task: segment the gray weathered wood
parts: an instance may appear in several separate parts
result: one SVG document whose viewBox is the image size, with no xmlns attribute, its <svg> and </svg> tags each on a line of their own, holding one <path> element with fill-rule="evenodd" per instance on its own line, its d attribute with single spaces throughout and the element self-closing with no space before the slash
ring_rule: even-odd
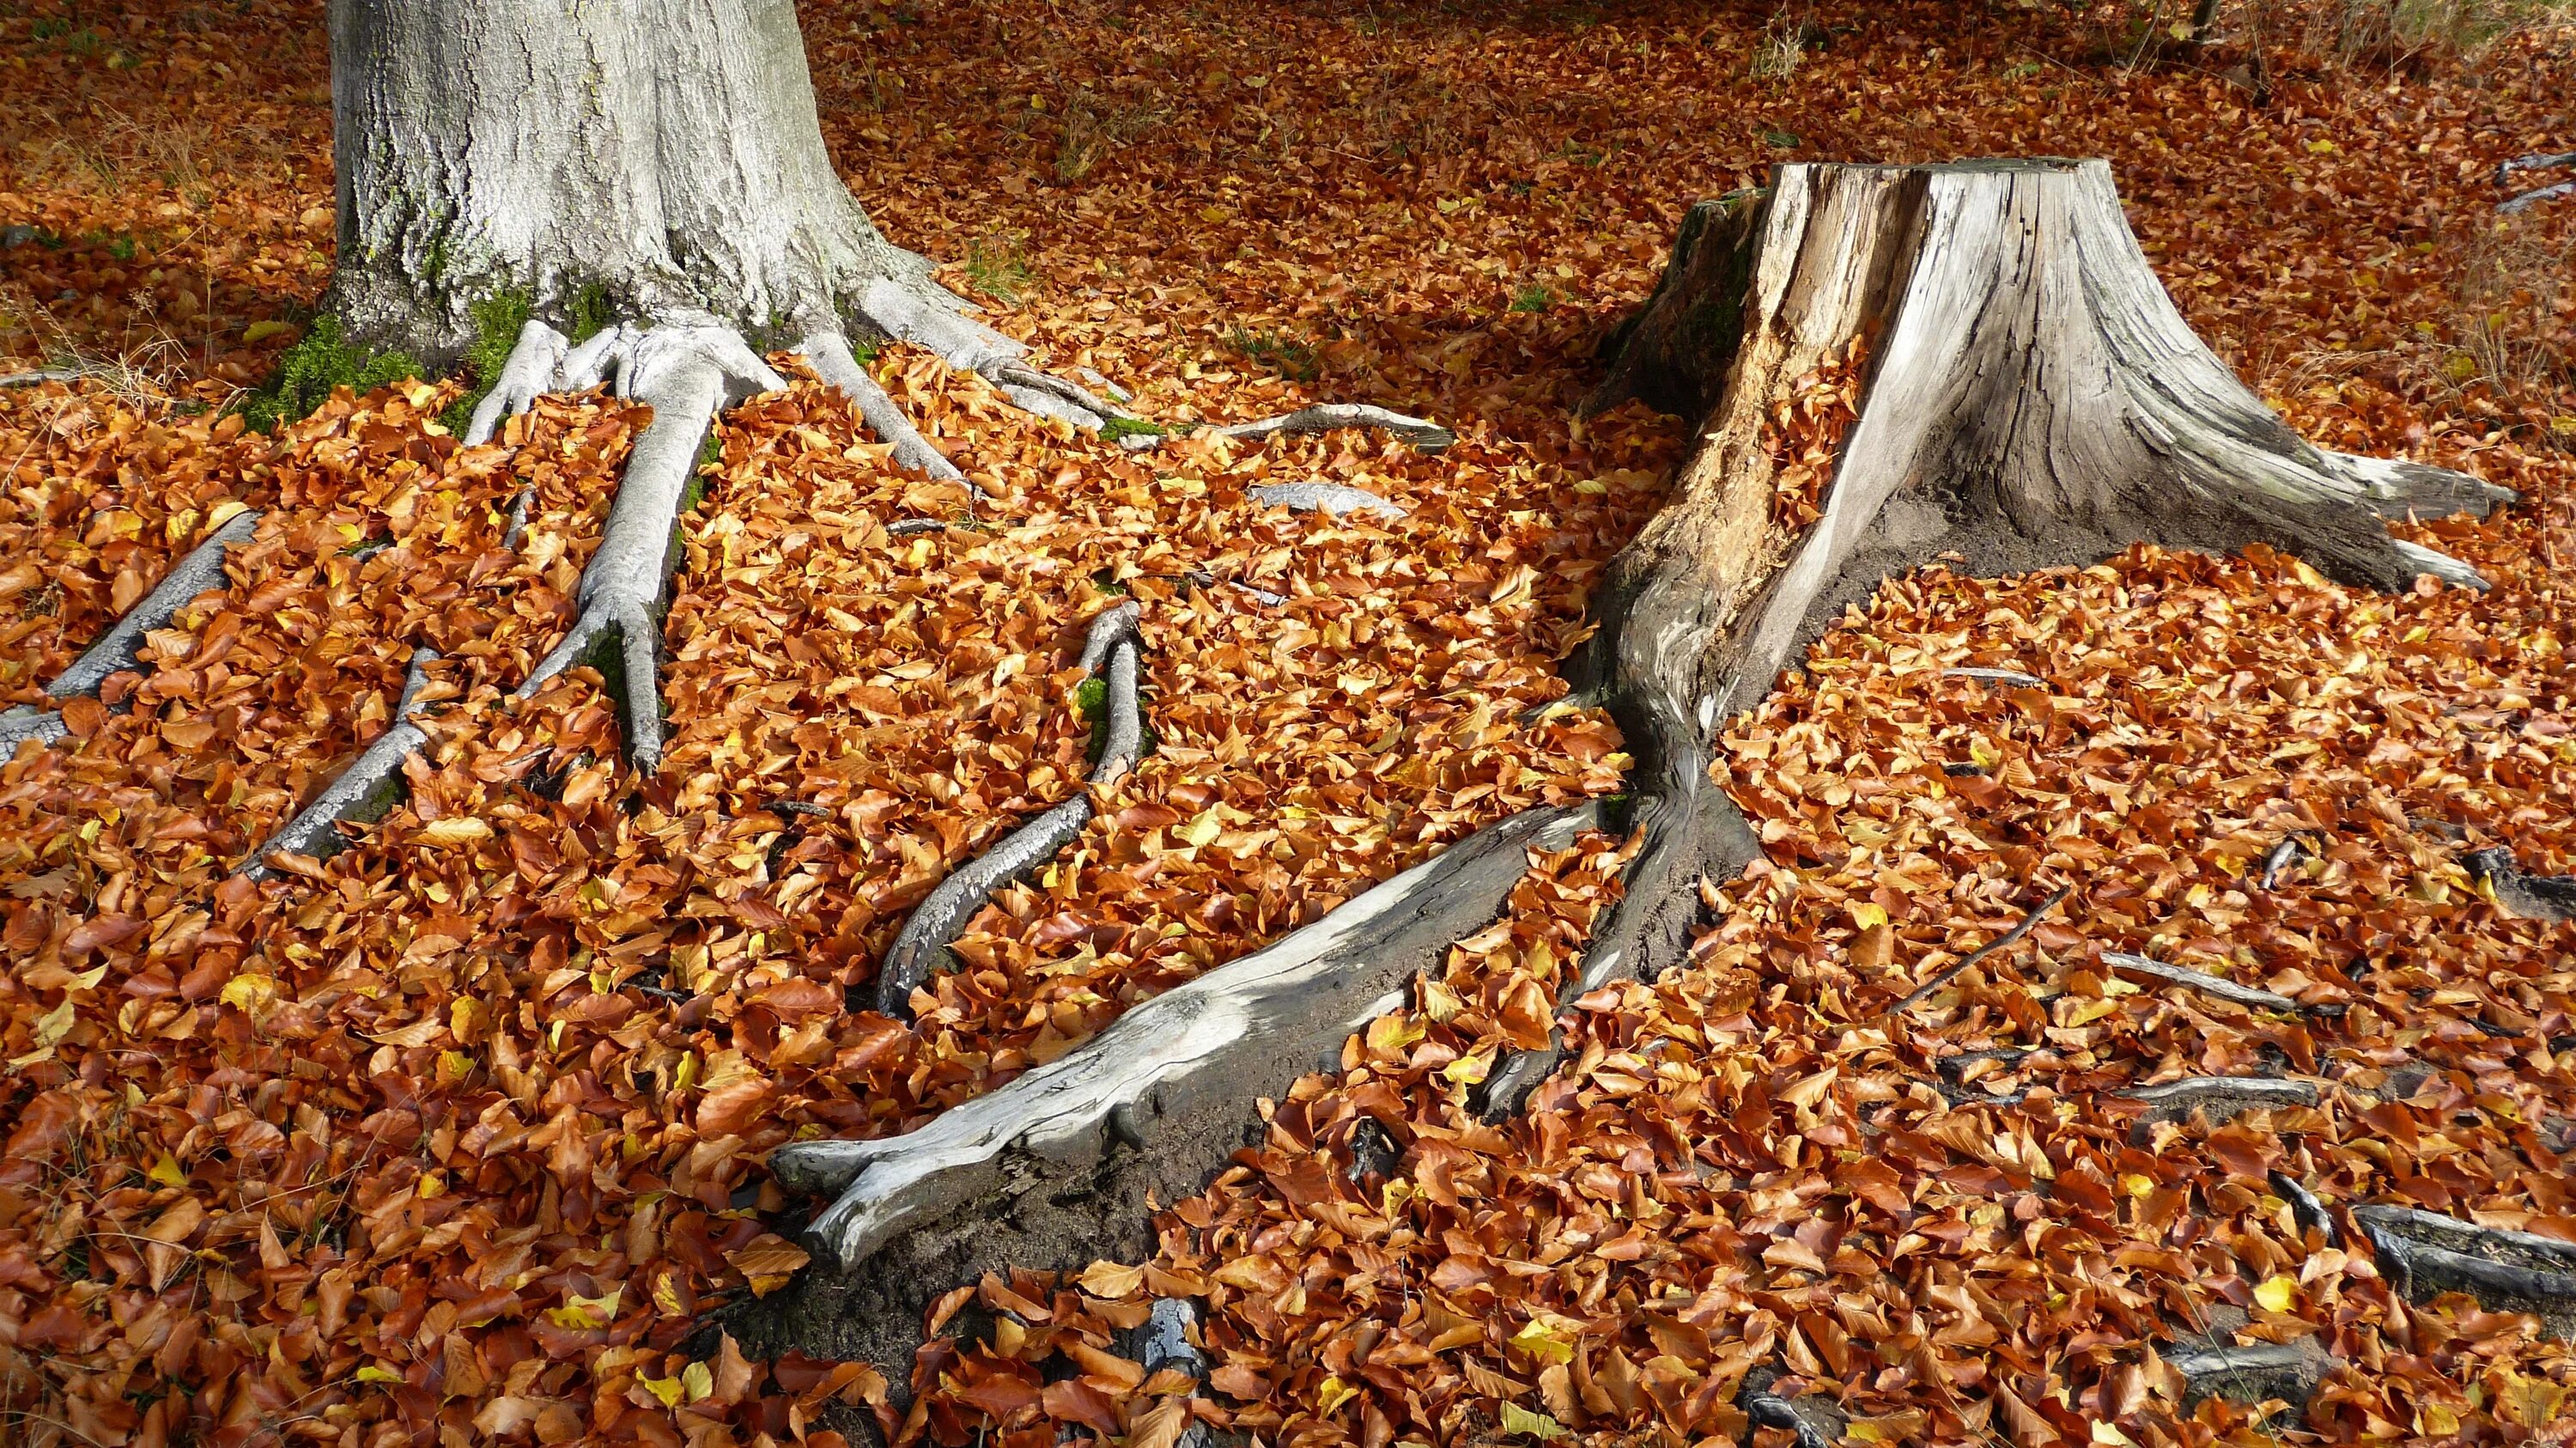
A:
<svg viewBox="0 0 2576 1448">
<path fill-rule="evenodd" d="M 1402 1001 L 1406 982 L 1441 960 L 1451 944 L 1489 923 L 1524 873 L 1531 848 L 1562 848 L 1599 819 L 1588 807 L 1534 811 L 1488 827 L 1271 945 L 1134 1007 L 1092 1040 L 903 1136 L 868 1141 L 796 1142 L 773 1151 L 769 1167 L 790 1189 L 839 1197 L 808 1231 L 826 1261 L 748 1313 L 736 1332 L 887 1364 L 910 1361 L 923 1305 L 949 1285 L 1007 1265 L 1077 1268 L 1105 1252 L 1146 1249 L 1152 1238 L 1141 1204 L 1149 1190 L 1167 1201 L 1197 1188 L 1257 1126 L 1246 1110 L 1253 1097 L 1282 1093 L 1300 1074 L 1334 1063 L 1345 1038 Z"/>
</svg>

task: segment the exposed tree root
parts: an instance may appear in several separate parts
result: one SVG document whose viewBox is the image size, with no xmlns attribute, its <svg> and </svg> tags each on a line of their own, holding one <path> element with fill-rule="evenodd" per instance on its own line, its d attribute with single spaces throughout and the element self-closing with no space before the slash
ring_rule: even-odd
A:
<svg viewBox="0 0 2576 1448">
<path fill-rule="evenodd" d="M 799 344 L 799 350 L 818 379 L 843 391 L 857 407 L 864 421 L 880 440 L 892 446 L 895 463 L 943 481 L 964 482 L 966 476 L 948 458 L 929 443 L 857 359 L 846 337 L 835 329 L 812 333 Z"/>
<path fill-rule="evenodd" d="M 604 332 L 570 353 L 562 365 L 565 385 L 584 388 L 614 374 L 617 394 L 650 404 L 655 415 L 634 445 L 600 544 L 583 572 L 577 592 L 580 613 L 566 637 L 542 660 L 516 693 L 529 698 L 554 676 L 578 664 L 615 660 L 618 670 L 625 752 L 638 770 L 648 773 L 660 763 L 664 734 L 658 679 L 660 623 L 665 593 L 677 558 L 677 524 L 707 428 L 723 406 L 757 390 L 781 390 L 787 384 L 730 329 L 690 321 L 642 332 L 622 326 Z"/>
<path fill-rule="evenodd" d="M 162 580 L 45 688 L 48 696 L 59 699 L 96 695 L 110 675 L 139 667 L 147 633 L 166 627 L 182 608 L 203 592 L 224 586 L 228 550 L 247 543 L 255 533 L 262 514 L 246 509 L 225 522 L 172 567 Z M 0 748 L 10 748 L 30 737 L 53 743 L 67 732 L 59 712 L 19 709 L 0 716 Z"/>
<path fill-rule="evenodd" d="M 2576 152 L 2526 155 L 2499 163 L 2495 179 L 2498 186 L 2508 185 L 2508 178 L 2517 171 L 2550 170 L 2576 165 Z M 2576 195 L 2576 180 L 2549 185 L 2522 193 L 2498 204 L 2497 211 L 2507 214 L 2516 213 L 2558 197 Z"/>
<path fill-rule="evenodd" d="M 2061 886 L 2023 916 L 2020 921 L 1995 939 L 1954 964 L 1934 974 L 1890 1008 L 1888 1014 L 1892 1016 L 1900 1015 L 1938 991 L 1952 979 L 2013 945 L 2028 934 L 2048 912 L 2052 910 L 2071 893 L 2071 887 Z"/>
<path fill-rule="evenodd" d="M 2190 1077 L 2156 1085 L 2126 1089 L 2115 1094 L 2123 1098 L 2144 1103 L 2149 1107 L 2140 1122 L 2183 1121 L 2200 1112 L 2214 1126 L 2254 1110 L 2317 1106 L 2321 1097 L 2314 1082 L 2262 1077 Z"/>
<path fill-rule="evenodd" d="M 2560 153 L 2533 154 L 2508 159 L 2498 164 L 2495 183 L 2503 186 L 2514 172 L 2528 170 L 2554 169 L 2576 165 L 2576 151 Z"/>
<path fill-rule="evenodd" d="M 524 324 L 503 367 L 476 408 L 462 441 L 468 447 L 487 443 L 503 419 L 526 412 L 541 395 L 559 389 L 570 349 L 569 339 L 548 324 L 532 319 Z"/>
<path fill-rule="evenodd" d="M 272 877 L 280 869 L 270 861 L 280 855 L 319 858 L 335 852 L 339 844 L 336 827 L 341 822 L 368 822 L 381 817 L 403 793 L 405 763 L 426 741 L 426 734 L 411 718 L 429 681 L 425 668 L 439 657 L 426 647 L 414 649 L 402 694 L 390 726 L 338 777 L 252 854 L 235 873 L 256 882 Z"/>
<path fill-rule="evenodd" d="M 2274 1168 L 2268 1174 L 2268 1184 L 2291 1206 L 2294 1219 L 2302 1231 L 2317 1233 L 2325 1246 L 2340 1246 L 2342 1241 L 2340 1230 L 2320 1199 L 2301 1182 L 2282 1169 Z"/>
<path fill-rule="evenodd" d="M 0 387 L 32 386 L 50 382 L 70 383 L 79 379 L 83 374 L 76 369 L 64 368 L 43 368 L 0 375 Z"/>
<path fill-rule="evenodd" d="M 2021 688 L 2045 688 L 2045 681 L 2029 674 L 2007 669 L 1977 667 L 1955 667 L 1942 670 L 1944 678 L 1962 678 L 1998 686 Z"/>
<path fill-rule="evenodd" d="M 2249 1406 L 2273 1400 L 2304 1407 L 2335 1361 L 2313 1337 L 2290 1343 L 2235 1344 L 2217 1333 L 2210 1339 L 2170 1345 L 2162 1356 L 2186 1381 L 2185 1408 L 2212 1396 Z"/>
<path fill-rule="evenodd" d="M 583 573 L 576 596 L 580 611 L 570 630 L 514 693 L 524 700 L 565 669 L 589 662 L 605 662 L 618 683 L 627 756 L 646 773 L 659 763 L 664 738 L 657 668 L 662 601 L 677 555 L 678 518 L 708 425 L 728 399 L 786 384 L 729 329 L 688 321 L 648 332 L 614 327 L 574 350 L 542 323 L 528 323 L 485 408 L 479 409 L 472 430 L 488 438 L 500 414 L 520 412 L 557 386 L 587 387 L 613 376 L 618 394 L 650 404 L 654 417 L 636 441 L 599 545 Z M 422 667 L 436 656 L 416 649 L 397 720 L 354 764 L 257 850 L 239 872 L 256 880 L 275 874 L 274 856 L 318 857 L 337 848 L 337 824 L 380 818 L 401 792 L 404 764 L 427 740 L 409 716 L 425 681 Z M 514 534 L 523 517 L 514 507 Z"/>
<path fill-rule="evenodd" d="M 1779 1375 L 1769 1370 L 1757 1370 L 1747 1374 L 1736 1404 L 1746 1415 L 1749 1426 L 1743 1442 L 1750 1444 L 1754 1438 L 1751 1429 L 1769 1428 L 1793 1433 L 1797 1448 L 1833 1448 L 1843 1439 L 1849 1424 L 1848 1416 L 1832 1399 L 1812 1393 L 1792 1400 L 1770 1390 Z"/>
<path fill-rule="evenodd" d="M 1363 511 L 1391 518 L 1407 516 L 1407 509 L 1372 492 L 1345 485 L 1315 481 L 1300 483 L 1257 485 L 1247 490 L 1248 496 L 1265 505 L 1282 507 L 1295 511 L 1322 512 L 1337 519 L 1355 511 Z"/>
<path fill-rule="evenodd" d="M 2267 891 L 2273 889 L 2278 876 L 2302 856 L 2314 857 L 2312 852 L 2298 834 L 2287 835 L 2267 853 L 2261 867 L 2258 886 Z"/>
<path fill-rule="evenodd" d="M 1091 1040 L 898 1138 L 790 1143 L 772 1153 L 770 1169 L 789 1189 L 839 1197 L 809 1228 L 809 1240 L 841 1270 L 800 1273 L 787 1289 L 748 1309 L 736 1331 L 892 1365 L 910 1361 L 923 1306 L 945 1286 L 1009 1264 L 1078 1268 L 1105 1251 L 1150 1249 L 1151 1231 L 1139 1205 L 1150 1190 L 1168 1201 L 1202 1186 L 1206 1173 L 1246 1139 L 1248 1098 L 1281 1091 L 1300 1074 L 1336 1059 L 1345 1037 L 1400 1001 L 1405 983 L 1493 917 L 1525 870 L 1529 850 L 1562 848 L 1599 820 L 1595 808 L 1537 810 L 1490 826 L 1268 947 L 1135 1006 Z"/>
<path fill-rule="evenodd" d="M 2489 888 L 2499 906 L 2510 914 L 2522 918 L 2555 922 L 2576 919 L 2576 876 L 2536 876 L 2520 871 L 2509 848 L 2490 848 L 2469 853 L 2461 861 L 2473 878 Z"/>
<path fill-rule="evenodd" d="M 1260 440 L 1275 436 L 1312 433 L 1348 428 L 1367 428 L 1387 431 L 1426 454 L 1437 454 L 1455 443 L 1455 432 L 1431 422 L 1372 405 L 1354 404 L 1322 404 L 1272 418 L 1209 428 L 1214 434 L 1242 441 Z"/>
<path fill-rule="evenodd" d="M 2366 1205 L 2351 1210 L 2352 1221 L 2371 1245 L 2379 1269 L 2413 1301 L 2424 1302 L 2449 1292 L 2465 1292 L 2489 1310 L 2534 1314 L 2551 1336 L 2576 1340 L 2576 1244 L 2519 1232 L 2492 1229 L 2414 1209 Z"/>
<path fill-rule="evenodd" d="M 2250 1008 L 2294 1012 L 2304 1009 L 2297 1001 L 2273 992 L 2243 985 L 2225 978 L 2154 960 L 2144 956 L 2120 952 L 2105 952 L 2101 958 L 2104 965 L 2126 973 L 2141 975 L 2194 990 Z"/>
<path fill-rule="evenodd" d="M 1015 830 L 979 858 L 949 875 L 916 907 L 880 963 L 874 1002 L 879 1013 L 910 1020 L 910 996 L 934 975 L 956 967 L 947 947 L 1003 885 L 1026 879 L 1056 857 L 1089 824 L 1095 812 L 1087 786 Z M 1104 748 L 1087 784 L 1111 785 L 1133 767 L 1142 745 L 1142 724 L 1138 697 L 1137 604 L 1118 605 L 1096 618 L 1086 638 L 1080 665 L 1094 676 L 1106 670 L 1108 712 Z"/>
</svg>

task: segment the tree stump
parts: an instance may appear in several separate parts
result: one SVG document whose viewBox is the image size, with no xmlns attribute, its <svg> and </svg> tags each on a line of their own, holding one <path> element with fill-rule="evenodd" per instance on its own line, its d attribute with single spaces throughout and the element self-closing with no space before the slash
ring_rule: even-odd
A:
<svg viewBox="0 0 2576 1448">
<path fill-rule="evenodd" d="M 1755 842 L 1708 775 L 1715 729 L 1762 697 L 1794 652 L 1886 578 L 1953 552 L 1980 575 L 2095 562 L 2141 540 L 2221 552 L 2268 542 L 2347 582 L 2392 590 L 2427 572 L 2470 588 L 2486 586 L 2465 564 L 2387 536 L 2381 518 L 2484 510 L 2512 493 L 2451 471 L 2320 450 L 2296 436 L 2189 330 L 2128 227 L 2106 162 L 2035 159 L 1910 166 L 1800 164 L 1781 167 L 1772 189 L 1699 203 L 1687 215 L 1657 292 L 1609 341 L 1609 373 L 1586 407 L 1594 412 L 1633 398 L 1703 421 L 1671 502 L 1612 564 L 1594 608 L 1602 626 L 1577 668 L 1577 687 L 1612 708 L 1638 757 L 1638 819 L 1646 834 L 1622 907 L 1603 923 L 1571 994 L 1679 960 L 1699 910 L 1694 882 L 1740 872 Z M 1783 455 L 1780 418 L 1818 408 L 1849 414 L 1829 456 Z M 1554 1061 L 1543 1052 L 1495 1073 L 1487 1102 L 1492 1115 L 1512 1110 Z"/>
</svg>

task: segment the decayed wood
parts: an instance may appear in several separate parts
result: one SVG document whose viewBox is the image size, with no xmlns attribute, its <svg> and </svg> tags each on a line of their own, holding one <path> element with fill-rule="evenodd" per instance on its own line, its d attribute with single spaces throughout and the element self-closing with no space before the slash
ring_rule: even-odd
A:
<svg viewBox="0 0 2576 1448">
<path fill-rule="evenodd" d="M 2105 163 L 2033 161 L 1913 167 L 1787 165 L 1768 193 L 1741 193 L 1692 208 L 1655 295 L 1611 340 L 1612 363 L 1590 409 L 1636 398 L 1701 420 L 1673 500 L 1614 561 L 1594 604 L 1600 628 L 1575 668 L 1583 695 L 1609 706 L 1636 756 L 1636 814 L 1645 835 L 1622 900 L 1599 928 L 1574 992 L 1680 960 L 1697 917 L 1696 880 L 1732 876 L 1753 853 L 1752 837 L 1707 773 L 1719 722 L 1758 701 L 1795 650 L 1882 578 L 1954 552 L 1980 572 L 2092 563 L 2137 540 L 2222 549 L 2268 540 L 2350 580 L 2393 588 L 2428 570 L 2459 583 L 2483 583 L 2461 564 L 2389 539 L 2379 513 L 2477 511 L 2510 494 L 2454 472 L 2322 451 L 2297 438 L 2189 332 L 2129 232 Z M 1793 534 L 1774 521 L 1774 467 L 1763 425 L 1800 376 L 1866 339 L 1869 372 L 1815 523 Z M 1487 1114 L 1508 1113 L 1555 1061 L 1551 1052 L 1502 1062 L 1487 1085 Z M 2005 669 L 1947 671 L 2015 688 L 2043 682 Z"/>
<path fill-rule="evenodd" d="M 1104 1254 L 1147 1249 L 1152 1238 L 1142 1204 L 1149 1190 L 1167 1201 L 1197 1188 L 1259 1126 L 1247 1109 L 1254 1098 L 1281 1093 L 1298 1075 L 1334 1063 L 1347 1036 L 1402 1000 L 1405 983 L 1496 916 L 1535 848 L 1561 848 L 1599 821 L 1595 807 L 1533 811 L 1489 827 L 1275 943 L 1139 1005 L 1075 1050 L 896 1138 L 792 1143 L 775 1150 L 768 1165 L 786 1187 L 839 1198 L 808 1230 L 829 1268 L 804 1271 L 789 1289 L 749 1308 L 734 1332 L 747 1341 L 796 1342 L 889 1366 L 909 1364 L 924 1304 L 951 1285 L 1006 1266 L 1077 1268 Z"/>
</svg>

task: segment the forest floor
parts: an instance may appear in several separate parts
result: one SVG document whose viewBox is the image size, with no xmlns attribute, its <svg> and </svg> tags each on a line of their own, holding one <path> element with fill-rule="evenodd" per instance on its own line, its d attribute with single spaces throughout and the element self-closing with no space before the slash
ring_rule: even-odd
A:
<svg viewBox="0 0 2576 1448">
<path fill-rule="evenodd" d="M 1192 1419 L 1277 1444 L 1687 1443 L 1742 1433 L 1746 1373 L 1840 1400 L 1857 1442 L 2568 1441 L 2576 1351 L 2463 1299 L 2410 1305 L 2354 1241 L 2302 1230 L 2272 1180 L 2576 1240 L 2576 930 L 2510 918 L 2460 862 L 2501 845 L 2537 874 L 2576 871 L 2576 711 L 2566 567 L 2576 546 L 2576 200 L 2497 220 L 2499 160 L 2576 146 L 2576 44 L 2544 29 L 2465 55 L 2281 53 L 2259 107 L 2236 56 L 2045 6 L 1009 6 L 977 1 L 802 7 L 828 139 L 875 219 L 1053 366 L 1104 372 L 1152 418 L 1239 421 L 1316 400 L 1381 402 L 1460 432 L 1436 458 L 1366 434 L 1127 452 L 1014 413 L 978 379 L 892 346 L 873 369 L 992 501 L 901 474 L 835 395 L 806 382 L 726 416 L 667 625 L 671 758 L 648 780 L 625 770 L 596 674 L 505 699 L 560 631 L 641 412 L 597 395 L 553 398 L 490 447 L 463 451 L 436 421 L 458 384 L 403 380 L 263 436 L 219 409 L 295 342 L 331 268 L 328 70 L 319 5 L 146 3 L 0 14 L 0 370 L 70 360 L 77 382 L 0 389 L 0 703 L 19 703 L 232 513 L 264 509 L 256 539 L 65 741 L 0 763 L 0 1438 L 31 1443 L 836 1442 L 848 1403 L 901 1439 L 1041 1448 L 1067 1431 L 1168 1448 Z M 2153 264 L 2198 332 L 2314 442 L 2457 467 L 2524 493 L 2492 518 L 2397 527 L 2481 568 L 2494 590 L 2355 593 L 2288 559 L 2132 551 L 2092 569 L 1984 582 L 1937 569 L 1890 583 L 1726 734 L 1720 769 L 1768 848 L 1742 880 L 1713 882 L 1693 968 L 1588 996 L 1565 1018 L 1577 1059 L 1501 1127 L 1465 1109 L 1498 1050 L 1537 1042 L 1619 870 L 1617 838 L 1535 856 L 1509 911 L 1319 1075 L 1265 1108 L 1268 1143 L 1162 1216 L 1154 1261 L 957 1285 L 1005 1329 L 927 1348 L 905 1397 L 859 1365 L 748 1361 L 697 1324 L 804 1263 L 764 1154 L 791 1137 L 894 1133 L 1080 1043 L 1132 1003 L 1248 951 L 1495 818 L 1623 787 L 1616 728 L 1559 700 L 1590 584 L 1659 503 L 1690 429 L 1637 408 L 1576 422 L 1598 338 L 1651 288 L 1682 210 L 1793 159 L 1937 160 L 1988 153 L 2108 156 Z M 1121 598 L 1143 603 L 1149 757 L 1056 868 L 979 918 L 909 1024 L 844 1005 L 920 896 L 1021 818 L 1081 787 L 1080 625 Z M 227 872 L 388 721 L 415 644 L 440 652 L 411 798 L 345 851 L 255 888 Z M 2182 1396 L 2176 1340 L 2316 1341 L 2338 1360 L 2305 1416 Z M 2266 1073 L 2319 1081 L 2317 1106 L 2152 1123 L 2116 1090 L 2185 1075 Z M 1147 1376 L 1116 1345 L 1155 1294 L 1197 1299 L 1213 1377 Z M 2120 979 L 2101 952 L 2146 952 L 2297 998 L 2285 1014 Z M 1249 486 L 1319 477 L 1370 487 L 1409 511 L 1332 520 L 1259 507 Z M 2029 941 L 1896 1018 L 1887 1007 L 2067 886 Z M 504 547 L 502 509 L 533 483 L 532 547 Z M 1991 690 L 1943 668 L 2014 668 L 2044 685 Z"/>
</svg>

